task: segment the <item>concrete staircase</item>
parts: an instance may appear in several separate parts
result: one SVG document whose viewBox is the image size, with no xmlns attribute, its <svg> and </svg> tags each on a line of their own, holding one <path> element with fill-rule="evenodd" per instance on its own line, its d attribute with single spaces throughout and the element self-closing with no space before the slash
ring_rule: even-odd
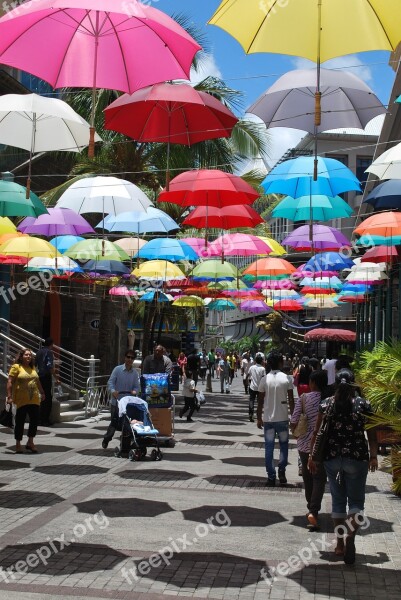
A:
<svg viewBox="0 0 401 600">
<path fill-rule="evenodd" d="M 83 419 L 87 416 L 85 410 L 85 403 L 83 398 L 77 399 L 70 399 L 70 395 L 68 392 L 64 392 L 62 396 L 55 394 L 53 397 L 52 410 L 50 420 L 55 423 L 66 422 L 70 422 Z"/>
</svg>

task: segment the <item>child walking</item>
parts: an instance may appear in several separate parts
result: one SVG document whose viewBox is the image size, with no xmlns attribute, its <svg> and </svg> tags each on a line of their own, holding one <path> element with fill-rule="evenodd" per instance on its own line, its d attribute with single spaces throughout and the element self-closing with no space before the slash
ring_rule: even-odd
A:
<svg viewBox="0 0 401 600">
<path fill-rule="evenodd" d="M 195 386 L 195 382 L 192 378 L 192 373 L 184 369 L 183 376 L 183 394 L 185 403 L 183 408 L 179 411 L 179 417 L 181 418 L 189 411 L 187 418 L 187 422 L 193 422 L 192 416 L 195 410 L 196 406 L 196 397 L 195 395 L 198 391 Z"/>
</svg>

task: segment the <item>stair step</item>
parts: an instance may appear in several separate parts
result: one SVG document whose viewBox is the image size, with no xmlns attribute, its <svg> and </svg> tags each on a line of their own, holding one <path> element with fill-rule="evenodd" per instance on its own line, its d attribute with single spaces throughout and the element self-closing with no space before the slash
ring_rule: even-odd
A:
<svg viewBox="0 0 401 600">
<path fill-rule="evenodd" d="M 60 422 L 70 422 L 76 420 L 78 417 L 85 418 L 85 410 L 68 410 L 70 411 L 60 413 Z"/>
<path fill-rule="evenodd" d="M 81 400 L 65 400 L 67 401 L 62 401 L 60 404 L 60 412 L 63 413 L 68 411 L 72 411 L 82 409 L 84 406 L 84 402 Z"/>
</svg>

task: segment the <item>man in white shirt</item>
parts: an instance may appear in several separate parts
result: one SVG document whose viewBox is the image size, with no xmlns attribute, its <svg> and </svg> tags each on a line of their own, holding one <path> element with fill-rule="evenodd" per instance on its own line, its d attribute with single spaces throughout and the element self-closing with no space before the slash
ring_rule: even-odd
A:
<svg viewBox="0 0 401 600">
<path fill-rule="evenodd" d="M 327 383 L 328 386 L 334 386 L 336 375 L 336 370 L 337 356 L 333 356 L 331 359 L 327 360 L 323 366 L 322 367 L 323 370 L 327 371 L 328 382 Z"/>
<path fill-rule="evenodd" d="M 249 388 L 249 421 L 252 422 L 254 421 L 254 406 L 258 396 L 258 390 L 261 379 L 266 375 L 266 371 L 263 365 L 264 361 L 264 355 L 257 354 L 255 358 L 255 364 L 251 365 L 248 372 Z"/>
<path fill-rule="evenodd" d="M 247 395 L 248 393 L 248 373 L 251 366 L 253 362 L 249 352 L 245 352 L 242 356 L 241 367 L 241 373 L 243 380 L 244 390 Z"/>
<path fill-rule="evenodd" d="M 285 472 L 288 461 L 289 421 L 288 408 L 292 414 L 294 407 L 293 386 L 289 377 L 281 370 L 283 366 L 283 358 L 280 352 L 273 351 L 268 355 L 267 362 L 272 371 L 261 379 L 258 389 L 257 428 L 264 428 L 265 448 L 265 460 L 268 486 L 275 486 L 276 472 L 274 465 L 273 458 L 276 434 L 278 436 L 280 451 L 278 467 L 278 475 L 280 484 L 287 484 Z"/>
</svg>

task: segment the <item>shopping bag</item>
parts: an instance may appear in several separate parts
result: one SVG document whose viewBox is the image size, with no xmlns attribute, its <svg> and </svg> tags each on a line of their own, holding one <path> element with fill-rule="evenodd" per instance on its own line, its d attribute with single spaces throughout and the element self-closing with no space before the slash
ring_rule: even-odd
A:
<svg viewBox="0 0 401 600">
<path fill-rule="evenodd" d="M 13 428 L 13 420 L 11 406 L 10 404 L 6 404 L 6 407 L 1 411 L 0 416 L 0 424 L 5 427 L 12 428 Z"/>
<path fill-rule="evenodd" d="M 200 391 L 196 393 L 196 397 L 197 401 L 200 406 L 205 404 L 206 402 L 206 400 L 203 392 L 201 391 Z"/>
</svg>

